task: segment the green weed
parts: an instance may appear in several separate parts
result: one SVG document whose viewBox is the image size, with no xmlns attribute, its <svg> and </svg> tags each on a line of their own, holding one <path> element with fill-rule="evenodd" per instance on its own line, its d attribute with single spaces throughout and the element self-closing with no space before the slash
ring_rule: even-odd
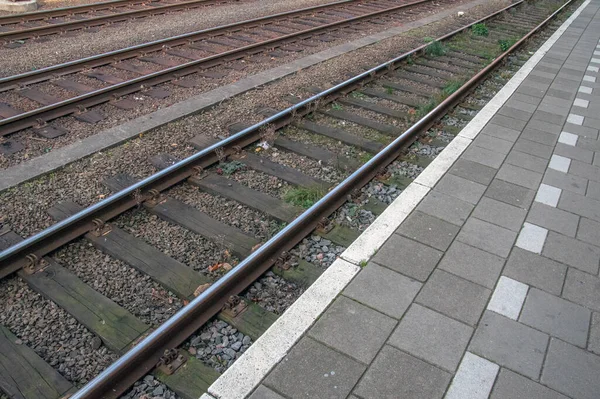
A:
<svg viewBox="0 0 600 399">
<path fill-rule="evenodd" d="M 332 106 L 331 106 L 333 110 L 336 110 L 341 111 L 343 109 L 342 105 L 336 102 L 332 103 Z"/>
<path fill-rule="evenodd" d="M 325 195 L 326 191 L 323 187 L 318 186 L 316 187 L 306 187 L 291 188 L 287 190 L 284 194 L 284 200 L 289 203 L 299 207 L 308 208 L 318 201 L 322 197 Z"/>
<path fill-rule="evenodd" d="M 448 50 L 447 47 L 438 41 L 434 41 L 425 48 L 425 53 L 430 56 L 436 57 L 438 56 L 442 56 L 446 54 Z"/>
<path fill-rule="evenodd" d="M 499 40 L 498 43 L 502 52 L 506 52 L 509 49 L 515 44 L 517 40 L 513 38 L 509 39 L 507 39 Z"/>
<path fill-rule="evenodd" d="M 487 27 L 484 23 L 479 23 L 472 26 L 472 33 L 477 36 L 488 36 L 489 32 L 488 28 Z"/>
</svg>

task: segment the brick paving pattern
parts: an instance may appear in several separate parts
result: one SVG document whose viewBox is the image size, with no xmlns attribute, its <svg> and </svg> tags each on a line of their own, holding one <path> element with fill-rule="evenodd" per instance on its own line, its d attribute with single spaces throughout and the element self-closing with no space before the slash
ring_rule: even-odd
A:
<svg viewBox="0 0 600 399">
<path fill-rule="evenodd" d="M 600 399 L 600 73 L 600 0 L 593 0 L 557 41 L 454 165 L 307 333 L 265 379 L 250 398 L 329 398 L 518 399 Z"/>
</svg>

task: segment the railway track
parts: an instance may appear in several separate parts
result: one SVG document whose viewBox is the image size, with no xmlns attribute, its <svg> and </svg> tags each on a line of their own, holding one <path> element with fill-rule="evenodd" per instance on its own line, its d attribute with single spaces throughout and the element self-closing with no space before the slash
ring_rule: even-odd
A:
<svg viewBox="0 0 600 399">
<path fill-rule="evenodd" d="M 170 95 L 169 85 L 189 88 L 198 85 L 202 78 L 222 79 L 230 71 L 246 68 L 240 60 L 251 61 L 307 51 L 320 44 L 330 42 L 347 34 L 364 31 L 372 27 L 400 23 L 413 15 L 433 10 L 439 4 L 431 0 L 346 0 L 340 2 L 279 14 L 169 38 L 157 41 L 0 79 L 0 128 L 0 137 L 33 127 L 40 136 L 50 139 L 66 134 L 66 130 L 49 122 L 63 116 L 72 115 L 80 121 L 96 123 L 105 117 L 93 107 L 106 102 L 119 109 L 131 109 L 136 107 L 136 101 L 128 96 L 141 91 L 152 98 L 163 99 Z M 23 147 L 17 142 L 6 140 L 0 148 L 6 154 L 17 152 Z M 54 95 L 59 90 L 62 97 Z M 223 68 L 226 63 L 230 69 Z"/>
<path fill-rule="evenodd" d="M 133 19 L 137 19 L 169 13 L 187 11 L 210 6 L 221 5 L 240 2 L 238 0 L 137 0 L 116 0 L 106 2 L 83 5 L 0 17 L 0 43 L 9 48 L 17 48 L 23 45 L 24 41 L 33 39 L 45 41 L 49 35 L 62 35 L 84 29 L 88 31 L 94 31 L 99 27 L 118 23 Z"/>
<path fill-rule="evenodd" d="M 320 237 L 312 242 L 328 241 L 326 245 L 346 247 L 360 232 L 344 220 L 355 207 L 377 216 L 389 200 L 376 194 L 367 199 L 360 189 L 372 185 L 403 188 L 416 176 L 412 173 L 430 162 L 441 147 L 445 146 L 508 78 L 496 77 L 484 83 L 489 87 L 473 92 L 491 72 L 508 57 L 569 5 L 552 1 L 520 2 L 327 89 L 307 88 L 306 98 L 290 97 L 291 106 L 281 111 L 264 109 L 266 119 L 256 125 L 232 125 L 232 136 L 218 142 L 202 134 L 191 140 L 199 152 L 181 161 L 165 153 L 150 160 L 161 171 L 141 181 L 122 173 L 104 181 L 116 194 L 86 209 L 66 200 L 48 211 L 59 223 L 25 240 L 9 230 L 0 233 L 0 276 L 16 272 L 32 287 L 59 304 L 122 357 L 71 397 L 76 398 L 116 397 L 149 371 L 182 397 L 197 397 L 219 374 L 196 359 L 197 348 L 188 338 L 209 339 L 213 330 L 203 330 L 209 338 L 195 332 L 217 314 L 227 328 L 254 339 L 278 317 L 249 299 L 247 288 L 268 270 L 300 286 L 312 283 L 330 262 L 303 253 L 304 237 Z M 191 302 L 155 330 L 80 280 L 73 272 L 59 263 L 52 252 L 76 240 L 88 242 L 108 256 L 117 258 L 158 282 L 182 300 Z M 134 212 L 147 212 L 227 248 L 232 264 L 237 265 L 218 280 L 216 274 L 196 272 L 128 231 L 126 218 Z M 256 237 L 223 222 L 214 214 L 182 201 L 176 189 L 187 186 L 236 204 L 236 209 L 248 208 L 287 226 L 271 236 Z M 254 189 L 235 177 L 245 171 L 255 171 L 285 183 L 286 192 L 279 196 Z M 37 375 L 44 376 L 44 397 L 55 398 L 74 389 L 40 359 L 35 361 Z M 310 158 L 321 167 L 336 169 L 341 177 L 330 181 L 291 167 L 282 159 L 299 156 Z M 11 345 L 12 333 L 1 326 L 0 345 L 16 359 L 34 355 L 21 346 Z M 82 310 L 73 300 L 76 296 L 90 307 Z M 512 56 L 513 69 L 524 63 L 518 56 Z"/>
</svg>

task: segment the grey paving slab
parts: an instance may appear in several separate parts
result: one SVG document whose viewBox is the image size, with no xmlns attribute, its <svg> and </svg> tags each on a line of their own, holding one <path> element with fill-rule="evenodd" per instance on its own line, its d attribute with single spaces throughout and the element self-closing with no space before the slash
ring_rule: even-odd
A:
<svg viewBox="0 0 600 399">
<path fill-rule="evenodd" d="M 457 237 L 457 240 L 488 252 L 505 258 L 508 257 L 510 250 L 516 238 L 517 233 L 499 226 L 471 217 L 465 224 Z"/>
<path fill-rule="evenodd" d="M 539 157 L 546 159 L 549 159 L 554 149 L 550 146 L 531 141 L 523 138 L 519 138 L 515 143 L 513 148 L 516 150 Z"/>
<path fill-rule="evenodd" d="M 486 190 L 486 186 L 451 174 L 446 174 L 439 182 L 436 186 L 435 190 L 454 197 L 466 202 L 473 204 L 476 204 Z"/>
<path fill-rule="evenodd" d="M 586 189 L 588 181 L 586 179 L 566 173 L 551 169 L 548 169 L 545 174 L 542 180 L 543 183 L 549 185 L 569 191 L 580 194 L 585 194 Z"/>
<path fill-rule="evenodd" d="M 516 150 L 512 150 L 508 155 L 506 159 L 507 163 L 533 171 L 539 173 L 543 173 L 547 166 L 548 160 L 541 158 L 528 154 Z"/>
<path fill-rule="evenodd" d="M 346 398 L 365 370 L 366 366 L 308 337 L 303 337 L 300 341 L 290 352 L 273 370 L 266 378 L 264 382 L 266 386 L 291 398 L 304 398 L 308 397 L 317 398 L 321 397 L 334 398 Z"/>
<path fill-rule="evenodd" d="M 452 174 L 481 184 L 488 185 L 494 177 L 497 171 L 498 170 L 479 163 L 460 158 L 455 163 L 449 171 Z"/>
<path fill-rule="evenodd" d="M 506 264 L 503 274 L 523 283 L 536 287 L 556 295 L 560 295 L 567 272 L 567 266 L 563 264 L 534 253 L 518 248 L 514 248 Z"/>
<path fill-rule="evenodd" d="M 499 148 L 493 149 L 495 148 L 483 147 L 496 151 L 503 151 L 507 153 L 511 146 L 521 133 L 520 130 L 516 130 L 490 123 L 480 132 L 485 136 L 491 136 L 503 140 L 508 143 L 508 144 L 492 140 L 491 141 L 498 143 Z M 508 109 L 504 106 L 498 114 L 517 119 L 518 120 L 527 121 L 532 114 L 510 108 L 508 112 L 502 113 L 502 111 Z M 518 117 L 521 113 L 525 114 L 524 118 Z"/>
<path fill-rule="evenodd" d="M 549 337 L 547 335 L 522 324 L 493 312 L 485 311 L 469 347 L 469 351 L 535 380 L 539 378 Z"/>
<path fill-rule="evenodd" d="M 498 152 L 504 154 L 508 154 L 514 142 L 501 138 L 487 134 L 479 134 L 473 142 L 475 146 L 485 148 L 492 151 Z M 503 128 L 502 129 L 510 130 L 512 129 Z"/>
<path fill-rule="evenodd" d="M 575 237 L 579 223 L 579 216 L 548 205 L 543 204 L 538 202 L 534 202 L 527 216 L 527 221 L 531 223 L 557 232 L 571 237 Z"/>
<path fill-rule="evenodd" d="M 542 180 L 543 174 L 509 164 L 505 163 L 499 170 L 495 178 L 502 180 L 525 187 L 531 189 L 536 190 Z"/>
<path fill-rule="evenodd" d="M 476 324 L 491 294 L 490 290 L 484 287 L 449 273 L 442 270 L 436 270 L 432 275 L 416 298 L 416 302 L 470 325 Z"/>
<path fill-rule="evenodd" d="M 333 348 L 366 364 L 370 363 L 381 348 L 396 325 L 397 321 L 342 295 L 331 306 L 318 320 L 309 332 L 309 336 Z"/>
<path fill-rule="evenodd" d="M 444 270 L 468 280 L 484 286 L 493 290 L 504 264 L 504 259 L 492 254 L 460 242 L 456 240 L 446 252 L 442 260 L 439 265 L 440 269 Z"/>
<path fill-rule="evenodd" d="M 574 346 L 556 339 L 552 339 L 550 345 L 541 380 L 546 385 L 575 399 L 597 399 L 600 391 L 600 357 L 585 351 Z"/>
<path fill-rule="evenodd" d="M 285 399 L 285 398 L 272 390 L 263 385 L 260 385 L 249 398 L 250 399 Z"/>
<path fill-rule="evenodd" d="M 472 214 L 475 218 L 489 222 L 516 232 L 518 232 L 520 229 L 527 213 L 525 210 L 484 196 L 474 210 Z"/>
<path fill-rule="evenodd" d="M 490 123 L 500 126 L 519 131 L 523 129 L 526 125 L 526 121 L 522 121 L 505 115 L 496 114 L 491 120 L 490 118 Z M 529 106 L 534 108 L 537 106 L 532 104 L 516 100 L 512 100 L 515 105 L 518 103 L 520 106 L 525 107 Z"/>
<path fill-rule="evenodd" d="M 509 370 L 503 368 L 500 372 L 497 380 L 494 386 L 490 399 L 569 399 L 569 398 L 555 391 Z"/>
<path fill-rule="evenodd" d="M 379 250 L 376 255 L 372 258 L 373 262 L 384 266 L 410 277 L 420 281 L 425 281 L 433 270 L 442 256 L 442 252 L 418 242 L 396 234 L 393 234 Z"/>
<path fill-rule="evenodd" d="M 599 167 L 586 163 L 575 160 L 571 160 L 571 165 L 569 169 L 569 174 L 577 175 L 591 181 L 600 182 L 600 167 Z"/>
<path fill-rule="evenodd" d="M 565 157 L 584 162 L 591 164 L 593 159 L 594 152 L 586 149 L 574 146 L 566 145 L 562 143 L 557 143 L 554 153 Z"/>
<path fill-rule="evenodd" d="M 438 218 L 456 225 L 460 226 L 464 223 L 474 207 L 473 205 L 469 203 L 448 195 L 433 190 L 423 199 L 416 209 L 424 213 Z"/>
<path fill-rule="evenodd" d="M 513 99 L 530 104 L 536 105 L 540 104 L 541 100 L 540 98 L 536 96 L 532 96 L 524 94 L 517 92 L 515 92 L 511 97 L 511 99 Z"/>
<path fill-rule="evenodd" d="M 446 250 L 458 232 L 459 227 L 455 225 L 418 211 L 415 211 L 406 219 L 398 229 L 397 233 L 440 250 Z"/>
<path fill-rule="evenodd" d="M 600 292 L 600 279 L 597 277 L 573 268 L 569 268 L 567 274 L 562 296 L 569 300 L 587 307 L 595 311 L 600 312 L 600 295 L 597 294 Z"/>
<path fill-rule="evenodd" d="M 566 236 L 550 231 L 547 237 L 542 254 L 547 257 L 589 273 L 596 274 L 598 273 L 600 258 L 600 248 L 594 246 Z"/>
<path fill-rule="evenodd" d="M 354 393 L 364 399 L 395 399 L 400 398 L 423 399 L 437 399 L 442 398 L 451 378 L 451 374 L 399 350 L 393 347 L 386 345 L 378 355 L 372 365 L 361 380 Z"/>
<path fill-rule="evenodd" d="M 462 155 L 462 159 L 464 159 L 482 164 L 492 168 L 499 168 L 504 160 L 505 155 L 494 151 L 479 147 L 471 145 Z"/>
<path fill-rule="evenodd" d="M 553 146 L 557 142 L 558 138 L 558 133 L 550 133 L 530 128 L 525 128 L 522 133 L 520 137 L 527 140 L 550 146 Z"/>
<path fill-rule="evenodd" d="M 588 181 L 588 187 L 587 191 L 585 195 L 590 198 L 596 200 L 600 200 L 600 183 L 592 181 Z"/>
<path fill-rule="evenodd" d="M 502 180 L 494 179 L 488 187 L 484 197 L 495 199 L 520 208 L 527 209 L 535 197 L 535 191 Z"/>
<path fill-rule="evenodd" d="M 389 344 L 405 351 L 410 354 L 451 372 L 455 371 L 462 357 L 473 332 L 471 327 L 422 306 L 415 304 L 408 311 L 388 341 Z"/>
<path fill-rule="evenodd" d="M 565 131 L 584 137 L 591 139 L 597 139 L 599 135 L 599 132 L 597 128 L 592 128 L 566 123 L 564 126 L 563 131 Z"/>
<path fill-rule="evenodd" d="M 422 284 L 416 281 L 373 263 L 369 263 L 349 285 L 343 292 L 343 294 L 383 313 L 394 318 L 401 318 L 421 288 Z"/>
<path fill-rule="evenodd" d="M 594 221 L 586 218 L 581 218 L 578 229 L 576 239 L 592 244 L 600 244 L 600 223 Z"/>
<path fill-rule="evenodd" d="M 553 133 L 557 136 L 561 131 L 561 126 L 554 124 L 550 122 L 546 122 L 542 120 L 535 120 L 531 119 L 526 126 L 526 130 L 528 128 L 540 131 L 542 132 Z"/>
<path fill-rule="evenodd" d="M 600 313 L 594 311 L 592 318 L 590 329 L 590 333 L 588 345 L 587 349 L 595 354 L 600 355 Z"/>
<path fill-rule="evenodd" d="M 586 346 L 591 315 L 589 310 L 581 306 L 544 292 L 534 288 L 529 290 L 519 321 L 541 331 L 575 345 L 582 347 Z"/>
</svg>

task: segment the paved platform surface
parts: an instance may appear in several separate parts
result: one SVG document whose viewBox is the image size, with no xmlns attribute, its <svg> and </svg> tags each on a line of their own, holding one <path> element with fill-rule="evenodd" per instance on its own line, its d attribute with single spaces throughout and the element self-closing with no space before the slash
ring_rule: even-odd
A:
<svg viewBox="0 0 600 399">
<path fill-rule="evenodd" d="M 254 399 L 308 398 L 539 399 L 600 399 L 600 122 L 600 0 L 590 2 L 440 180 L 284 358 L 268 374 L 250 397 Z"/>
</svg>

